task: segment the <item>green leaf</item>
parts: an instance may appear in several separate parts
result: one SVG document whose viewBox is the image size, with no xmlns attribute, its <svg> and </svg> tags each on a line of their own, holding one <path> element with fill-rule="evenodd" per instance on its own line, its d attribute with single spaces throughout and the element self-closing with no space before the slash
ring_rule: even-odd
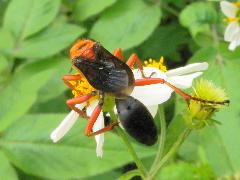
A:
<svg viewBox="0 0 240 180">
<path fill-rule="evenodd" d="M 183 132 L 186 128 L 185 122 L 183 117 L 182 115 L 178 115 L 174 117 L 167 129 L 167 134 L 165 142 L 164 154 L 166 154 L 172 146 L 177 140 L 178 138 Z"/>
<path fill-rule="evenodd" d="M 6 58 L 0 54 L 0 74 L 6 67 L 7 69 L 8 63 L 8 62 Z M 2 78 L 1 76 L 0 79 Z"/>
<path fill-rule="evenodd" d="M 70 24 L 57 24 L 53 26 L 52 26 L 36 35 L 23 41 L 19 46 L 15 53 L 17 57 L 26 58 L 42 58 L 50 56 L 55 54 L 67 47 L 74 41 L 77 37 L 85 32 L 85 30 L 79 26 L 74 25 Z"/>
<path fill-rule="evenodd" d="M 1 39 L 0 48 L 0 53 L 7 54 L 9 54 L 11 49 L 14 47 L 14 39 L 11 33 L 9 33 L 11 32 L 5 29 L 1 28 L 0 29 L 0 41 Z"/>
<path fill-rule="evenodd" d="M 194 2 L 196 3 L 192 3 L 184 8 L 180 15 L 180 23 L 185 27 L 189 29 L 192 35 L 195 40 L 199 45 L 206 46 L 206 44 L 208 44 L 212 43 L 212 37 L 211 33 L 210 26 L 212 23 L 216 22 L 217 18 L 217 14 L 215 10 L 211 5 L 210 3 L 204 2 Z"/>
<path fill-rule="evenodd" d="M 90 33 L 90 37 L 99 41 L 108 49 L 112 52 L 116 47 L 120 47 L 124 50 L 131 48 L 138 45 L 148 38 L 152 33 L 160 21 L 160 9 L 156 6 L 151 5 L 147 5 L 140 0 L 130 0 L 132 1 L 124 0 L 120 0 L 109 9 L 105 11 L 101 17 L 95 24 L 92 29 Z"/>
<path fill-rule="evenodd" d="M 201 165 L 197 166 L 192 164 L 186 163 L 181 162 L 181 163 L 172 164 L 168 166 L 164 167 L 157 177 L 157 179 L 164 179 L 168 180 L 173 179 L 171 180 L 178 179 L 183 179 L 187 180 L 196 179 L 201 179 L 208 180 L 215 179 L 215 176 L 211 168 L 207 165 Z"/>
<path fill-rule="evenodd" d="M 79 21 L 83 21 L 89 18 L 90 17 L 95 15 L 101 12 L 108 7 L 112 5 L 117 1 L 115 0 L 90 0 L 92 1 L 86 0 L 80 0 L 82 1 L 77 1 L 75 7 L 74 5 L 73 14 L 74 18 Z"/>
<path fill-rule="evenodd" d="M 70 179 L 83 178 L 103 173 L 131 162 L 131 158 L 121 140 L 114 134 L 109 132 L 105 134 L 104 153 L 103 158 L 97 158 L 95 151 L 95 142 L 94 138 L 85 137 L 83 132 L 87 122 L 83 119 L 79 119 L 67 135 L 57 144 L 52 143 L 49 136 L 52 130 L 58 125 L 65 115 L 47 114 L 43 115 L 39 114 L 40 115 L 27 115 L 15 122 L 15 124 L 8 129 L 0 140 L 1 147 L 7 155 L 11 162 L 17 167 L 26 173 L 46 178 L 57 179 Z M 146 157 L 153 154 L 153 151 L 147 151 L 148 148 L 139 147 L 139 157 Z"/>
<path fill-rule="evenodd" d="M 180 60 L 180 57 L 177 51 L 184 45 L 182 44 L 186 44 L 188 40 L 188 32 L 184 29 L 179 26 L 179 25 L 172 24 L 170 25 L 162 26 L 157 28 L 154 32 L 143 45 L 140 46 L 139 49 L 142 52 L 142 56 L 146 58 L 153 58 L 157 59 L 161 56 L 168 57 L 167 60 L 168 62 L 168 58 L 170 60 L 176 59 L 174 60 Z"/>
<path fill-rule="evenodd" d="M 229 43 L 220 43 L 219 46 L 219 50 L 221 53 L 221 54 L 224 58 L 224 59 L 228 60 L 239 61 L 240 53 L 240 48 L 237 48 L 233 51 L 231 51 L 228 49 Z"/>
<path fill-rule="evenodd" d="M 162 0 L 163 3 L 171 3 L 171 6 L 175 6 L 179 8 L 185 7 L 184 6 L 188 3 L 184 0 Z"/>
<path fill-rule="evenodd" d="M 66 90 L 68 89 L 68 88 L 63 81 L 62 78 L 64 75 L 69 74 L 69 72 L 71 68 L 71 63 L 69 59 L 70 58 L 61 58 L 57 61 L 59 62 L 58 67 L 55 72 L 53 76 L 49 79 L 45 86 L 44 86 L 40 89 L 38 99 L 37 101 L 38 103 L 45 102 L 60 95 Z M 69 90 L 70 92 L 70 89 Z"/>
<path fill-rule="evenodd" d="M 182 153 L 186 159 L 188 157 L 185 151 L 189 148 L 188 144 L 192 144 L 191 145 L 193 149 L 195 145 L 195 149 L 203 148 L 207 159 L 214 170 L 218 176 L 234 175 L 238 173 L 240 168 L 240 164 L 239 160 L 240 154 L 239 148 L 240 146 L 240 142 L 233 137 L 240 137 L 239 115 L 239 111 L 240 107 L 239 100 L 238 82 L 240 81 L 240 76 L 239 72 L 240 66 L 239 62 L 235 59 L 229 59 L 229 53 L 226 53 L 227 47 L 225 46 L 226 50 L 222 47 L 218 50 L 212 47 L 204 48 L 200 50 L 192 57 L 191 61 L 194 62 L 201 57 L 209 62 L 210 66 L 208 71 L 204 74 L 204 78 L 211 80 L 216 84 L 221 87 L 225 89 L 228 96 L 230 100 L 230 106 L 225 108 L 216 114 L 214 118 L 222 124 L 220 125 L 216 125 L 205 128 L 197 133 L 193 134 L 195 136 L 186 146 L 182 148 Z M 237 57 L 237 54 L 233 55 L 232 52 L 231 57 Z M 236 51 L 234 53 L 240 53 Z"/>
<path fill-rule="evenodd" d="M 116 179 L 121 176 L 122 172 L 123 174 L 123 170 L 122 170 L 123 168 L 117 168 L 119 169 L 115 169 L 104 173 L 99 174 L 89 177 L 85 178 L 88 180 L 96 180 L 96 179 L 100 180 L 104 180 L 109 179 L 110 176 L 112 179 Z"/>
<path fill-rule="evenodd" d="M 5 14 L 3 27 L 11 31 L 15 37 L 17 41 L 24 39 L 29 36 L 32 35 L 46 27 L 47 25 L 51 23 L 56 16 L 60 7 L 60 0 L 40 0 L 42 1 L 36 0 L 12 0 L 9 4 Z"/>
<path fill-rule="evenodd" d="M 0 152 L 0 175 L 1 179 L 12 180 L 16 180 L 18 179 L 17 174 L 12 166 L 9 161 L 5 154 L 1 151 Z"/>
<path fill-rule="evenodd" d="M 28 64 L 20 68 L 15 74 L 13 78 L 9 83 L 9 85 L 5 88 L 1 94 L 0 99 L 0 105 L 1 109 L 0 114 L 0 131 L 2 131 L 8 127 L 12 123 L 25 113 L 26 113 L 31 106 L 35 101 L 37 97 L 37 93 L 40 88 L 47 82 L 49 78 L 51 78 L 55 70 L 50 68 L 55 67 L 58 61 L 51 59 L 44 61 L 39 61 L 34 63 Z"/>
</svg>

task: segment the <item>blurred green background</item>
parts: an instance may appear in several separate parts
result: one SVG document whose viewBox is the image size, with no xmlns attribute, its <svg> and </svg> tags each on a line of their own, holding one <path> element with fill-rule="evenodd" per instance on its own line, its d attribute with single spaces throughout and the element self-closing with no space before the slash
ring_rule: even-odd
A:
<svg viewBox="0 0 240 180">
<path fill-rule="evenodd" d="M 61 121 L 69 111 L 65 102 L 72 95 L 61 80 L 61 76 L 69 73 L 71 68 L 68 52 L 72 44 L 79 38 L 92 38 L 100 42 L 111 52 L 118 47 L 122 48 L 126 58 L 135 51 L 142 60 L 150 58 L 159 59 L 160 55 L 165 57 L 168 69 L 184 65 L 188 63 L 206 61 L 211 65 L 204 76 L 225 89 L 231 101 L 230 106 L 217 114 L 214 119 L 220 121 L 222 125 L 215 125 L 199 130 L 195 130 L 184 144 L 174 159 L 163 168 L 157 179 L 193 179 L 240 178 L 240 97 L 239 93 L 240 71 L 240 47 L 233 52 L 228 51 L 228 44 L 223 42 L 223 36 L 225 25 L 218 1 L 167 0 L 43 0 L 0 0 L 0 162 L 0 180 L 21 179 L 116 179 L 130 169 L 134 168 L 131 158 L 121 140 L 114 132 L 106 133 L 103 159 L 97 158 L 95 154 L 95 140 L 84 136 L 84 129 L 86 122 L 80 119 L 71 131 L 58 144 L 53 144 L 49 137 L 50 133 Z M 184 123 L 179 120 L 178 115 L 181 111 L 183 100 L 175 95 L 171 100 L 164 104 L 169 124 L 167 139 L 168 148 L 181 131 Z M 156 146 L 149 148 L 138 144 L 133 140 L 134 147 L 146 166 L 150 165 L 156 151 Z"/>
</svg>

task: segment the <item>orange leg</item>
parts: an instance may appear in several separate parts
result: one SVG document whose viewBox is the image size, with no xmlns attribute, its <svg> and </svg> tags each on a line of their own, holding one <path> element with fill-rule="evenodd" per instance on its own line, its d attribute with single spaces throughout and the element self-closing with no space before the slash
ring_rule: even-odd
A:
<svg viewBox="0 0 240 180">
<path fill-rule="evenodd" d="M 171 84 L 163 79 L 159 78 L 148 78 L 144 79 L 141 79 L 135 80 L 135 86 L 141 86 L 155 84 L 161 83 L 159 84 L 165 84 L 171 88 L 178 94 L 182 96 L 188 103 L 189 100 L 193 100 L 198 101 L 203 103 L 218 104 L 224 105 L 225 104 L 229 104 L 229 100 L 221 101 L 222 102 L 212 101 L 206 100 L 195 97 L 193 97 L 190 95 L 186 93 L 180 89 Z"/>
<path fill-rule="evenodd" d="M 71 99 L 67 100 L 66 102 L 69 107 L 76 112 L 80 114 L 79 115 L 83 117 L 84 118 L 88 119 L 89 118 L 84 111 L 81 110 L 75 107 L 76 104 L 80 104 L 87 101 L 92 97 L 96 95 L 96 93 L 94 90 L 92 93 L 79 97 L 78 97 Z"/>
<path fill-rule="evenodd" d="M 127 61 L 126 63 L 131 69 L 133 67 L 135 63 L 137 63 L 138 69 L 139 69 L 141 73 L 143 78 L 145 78 L 145 76 L 143 72 L 143 66 L 141 61 L 137 55 L 138 54 L 132 54 Z"/>
<path fill-rule="evenodd" d="M 64 75 L 62 78 L 62 79 L 67 86 L 71 89 L 74 89 L 73 85 L 68 81 L 76 81 L 81 79 L 81 78 L 80 74 L 76 74 L 78 75 Z"/>
<path fill-rule="evenodd" d="M 124 59 L 123 53 L 121 49 L 120 48 L 116 48 L 113 55 L 123 61 Z"/>
<path fill-rule="evenodd" d="M 101 105 L 99 105 L 95 107 L 94 111 L 93 111 L 91 116 L 88 122 L 87 126 L 85 130 L 85 135 L 87 136 L 91 136 L 91 132 L 92 128 L 94 125 L 101 111 L 102 110 Z"/>
<path fill-rule="evenodd" d="M 120 123 L 118 122 L 114 122 L 104 128 L 101 129 L 95 132 L 91 133 L 87 136 L 90 136 L 88 137 L 98 135 L 111 130 Z"/>
<path fill-rule="evenodd" d="M 102 106 L 104 102 L 104 93 L 100 91 L 99 93 L 100 97 L 98 104 L 93 111 L 91 115 L 85 130 L 85 135 L 87 136 L 91 136 L 91 131 L 100 113 L 102 109 Z"/>
<path fill-rule="evenodd" d="M 85 130 L 85 135 L 88 136 L 88 137 L 97 135 L 108 131 L 112 130 L 114 126 L 118 125 L 119 122 L 115 122 L 95 132 L 91 132 L 92 129 L 102 109 L 103 102 L 104 98 L 102 93 L 102 96 L 100 92 L 100 99 L 98 105 L 97 105 L 92 113 L 92 114 L 89 120 Z"/>
</svg>

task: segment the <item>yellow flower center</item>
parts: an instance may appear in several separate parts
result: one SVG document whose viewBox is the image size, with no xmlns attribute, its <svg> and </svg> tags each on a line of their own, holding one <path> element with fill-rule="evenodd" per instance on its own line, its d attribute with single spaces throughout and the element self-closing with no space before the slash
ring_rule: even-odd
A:
<svg viewBox="0 0 240 180">
<path fill-rule="evenodd" d="M 234 2 L 236 3 L 232 3 L 239 8 L 240 8 L 240 2 Z"/>
<path fill-rule="evenodd" d="M 159 60 L 160 61 L 155 60 L 150 58 L 149 60 L 145 60 L 144 63 L 145 66 L 148 67 L 153 67 L 157 68 L 162 71 L 165 72 L 167 71 L 167 68 L 164 64 L 164 58 L 162 55 Z"/>
<path fill-rule="evenodd" d="M 228 23 L 237 22 L 240 20 L 239 17 L 240 3 L 240 2 L 234 2 L 236 3 L 231 3 L 238 8 L 239 8 L 237 13 L 236 16 L 238 17 L 230 17 L 224 18 L 224 21 Z"/>
<path fill-rule="evenodd" d="M 72 93 L 74 97 L 78 97 L 91 93 L 92 91 L 96 91 L 97 90 L 93 88 L 88 82 L 86 78 L 82 76 L 80 80 L 72 81 L 70 81 L 71 85 L 74 87 L 72 91 Z M 94 96 L 88 101 L 91 101 L 95 99 L 97 99 L 100 97 L 97 95 L 95 96 Z"/>
<path fill-rule="evenodd" d="M 226 21 L 228 23 L 236 22 L 240 20 L 237 18 L 228 17 L 223 20 Z"/>
</svg>

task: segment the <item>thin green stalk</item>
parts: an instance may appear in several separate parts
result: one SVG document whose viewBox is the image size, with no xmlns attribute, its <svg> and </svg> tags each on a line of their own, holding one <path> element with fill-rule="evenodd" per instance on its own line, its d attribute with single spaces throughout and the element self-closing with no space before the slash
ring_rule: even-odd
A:
<svg viewBox="0 0 240 180">
<path fill-rule="evenodd" d="M 173 15 L 177 17 L 179 16 L 179 12 L 175 9 L 168 5 L 167 3 L 161 2 L 161 0 L 154 0 L 156 1 L 152 1 L 161 8 Z"/>
<path fill-rule="evenodd" d="M 127 147 L 127 148 L 133 159 L 137 167 L 141 173 L 141 174 L 144 179 L 147 175 L 147 172 L 142 162 L 138 157 L 134 149 L 128 139 L 128 138 L 125 133 L 120 127 L 116 127 L 116 130 L 119 136 L 120 136 Z M 110 112 L 110 115 L 112 119 L 117 119 L 116 114 L 115 116 L 114 112 Z"/>
<path fill-rule="evenodd" d="M 162 8 L 173 15 L 177 17 L 179 16 L 179 12 L 173 8 L 166 4 L 163 4 L 162 2 L 161 7 Z"/>
<path fill-rule="evenodd" d="M 128 140 L 127 136 L 126 135 L 120 127 L 116 128 L 118 134 L 122 139 L 127 147 L 127 148 L 133 159 L 136 164 L 137 167 L 141 173 L 143 177 L 143 178 L 147 176 L 147 172 L 143 164 L 139 158 L 138 157 L 134 149 Z"/>
<path fill-rule="evenodd" d="M 137 169 L 129 171 L 118 178 L 118 180 L 127 180 L 131 179 L 136 176 L 141 176 L 141 171 L 140 173 L 139 169 Z"/>
<path fill-rule="evenodd" d="M 160 119 L 160 123 L 161 129 L 160 127 L 159 137 L 158 150 L 156 154 L 156 156 L 152 165 L 150 169 L 150 175 L 157 163 L 158 162 L 159 162 L 163 155 L 165 143 L 166 137 L 166 122 L 165 117 L 164 108 L 161 104 L 158 109 L 158 114 Z"/>
<path fill-rule="evenodd" d="M 177 140 L 173 145 L 169 151 L 167 153 L 161 160 L 161 161 L 158 162 L 155 167 L 151 174 L 150 173 L 149 179 L 153 179 L 157 174 L 159 171 L 168 160 L 173 157 L 173 156 L 177 151 L 186 138 L 187 138 L 191 131 L 191 129 L 187 129 L 189 128 L 185 129 L 183 133 L 179 136 Z"/>
</svg>

